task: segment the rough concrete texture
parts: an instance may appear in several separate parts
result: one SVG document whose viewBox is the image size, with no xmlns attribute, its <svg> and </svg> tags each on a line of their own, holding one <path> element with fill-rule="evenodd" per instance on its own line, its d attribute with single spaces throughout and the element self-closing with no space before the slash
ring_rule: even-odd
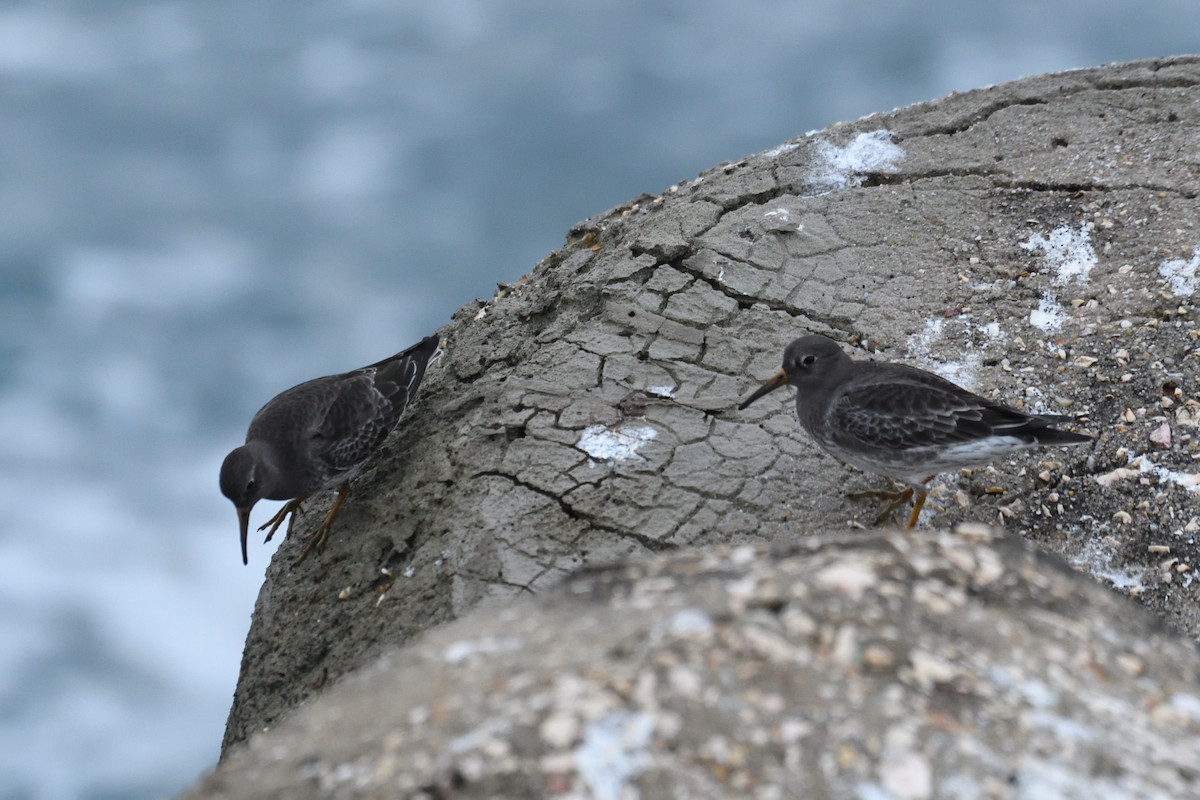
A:
<svg viewBox="0 0 1200 800">
<path fill-rule="evenodd" d="M 927 531 L 967 520 L 1000 524 L 1140 601 L 1189 637 L 1200 634 L 1197 600 L 1200 388 L 1195 367 L 1200 329 L 1193 295 L 1200 266 L 1200 59 L 1190 57 L 1052 74 L 970 92 L 836 126 L 723 166 L 587 221 L 571 230 L 568 243 L 490 301 L 464 307 L 443 331 L 446 355 L 432 367 L 404 423 L 360 477 L 323 553 L 294 568 L 299 542 L 285 542 L 271 565 L 255 611 L 225 740 L 226 748 L 271 725 L 335 678 L 362 666 L 385 649 L 481 604 L 543 591 L 584 566 L 681 546 L 803 541 L 817 530 L 871 524 L 875 509 L 844 498 L 844 491 L 877 487 L 877 479 L 843 466 L 811 445 L 793 416 L 789 391 L 777 392 L 741 414 L 730 407 L 778 366 L 784 344 L 807 331 L 832 335 L 857 357 L 900 359 L 937 371 L 985 395 L 1036 410 L 1082 415 L 1079 428 L 1098 437 L 1094 447 L 1045 451 L 937 479 L 922 524 Z M 862 635 L 887 640 L 889 630 L 860 615 Z M 313 526 L 332 498 L 320 498 L 297 529 Z M 1083 626 L 1115 605 L 1077 608 Z M 713 731 L 715 753 L 739 737 Z"/>
<path fill-rule="evenodd" d="M 1200 662 L 1192 648 L 1135 605 L 1078 575 L 1017 536 L 973 525 L 955 531 L 871 532 L 811 537 L 785 547 L 717 545 L 585 572 L 539 598 L 481 610 L 392 652 L 233 755 L 186 798 L 673 798 L 1183 798 L 1200 794 Z"/>
</svg>

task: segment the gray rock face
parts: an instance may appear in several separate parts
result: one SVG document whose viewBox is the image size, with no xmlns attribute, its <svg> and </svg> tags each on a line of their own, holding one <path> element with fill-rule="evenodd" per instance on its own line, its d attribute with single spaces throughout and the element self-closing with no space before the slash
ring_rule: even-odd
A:
<svg viewBox="0 0 1200 800">
<path fill-rule="evenodd" d="M 1148 613 L 1050 559 L 1019 537 L 969 525 L 957 531 L 876 532 L 809 537 L 788 547 L 713 546 L 583 573 L 545 596 L 476 612 L 388 654 L 228 759 L 187 798 L 495 798 L 574 797 L 907 798 L 942 797 L 1182 798 L 1200 793 L 1200 661 L 1192 648 L 1164 631 Z"/>
<path fill-rule="evenodd" d="M 939 529 L 967 520 L 1000 524 L 1132 596 L 1188 636 L 1200 633 L 1192 570 L 1200 561 L 1196 452 L 1198 327 L 1193 295 L 1200 261 L 1200 59 L 1188 57 L 1048 75 L 970 92 L 840 125 L 732 163 L 586 221 L 524 279 L 461 311 L 442 333 L 447 355 L 430 369 L 406 421 L 359 478 L 324 552 L 293 569 L 299 542 L 287 542 L 271 566 L 257 605 L 224 744 L 227 749 L 280 719 L 331 681 L 372 661 L 387 649 L 479 606 L 547 590 L 584 566 L 681 547 L 773 542 L 804 552 L 814 532 L 872 521 L 873 511 L 842 496 L 876 483 L 818 451 L 799 428 L 783 390 L 739 414 L 730 407 L 778 366 L 784 344 L 805 332 L 823 333 L 880 358 L 907 360 L 1009 403 L 1052 412 L 1085 414 L 1080 427 L 1098 437 L 1094 448 L 1043 452 L 936 480 L 922 524 Z M 784 710 L 757 722 L 794 743 L 862 733 L 845 751 L 766 741 L 778 763 L 796 766 L 816 788 L 861 752 L 900 754 L 896 769 L 948 774 L 923 737 L 890 731 L 909 645 L 887 667 L 895 696 L 830 688 L 825 722 L 788 723 Z M 1000 658 L 984 638 L 938 659 L 926 687 L 941 686 L 937 720 L 911 719 L 907 731 L 985 723 L 978 695 L 1020 698 L 1025 690 L 963 665 Z M 548 638 L 617 624 L 618 607 L 539 605 Z M 741 748 L 736 709 L 701 713 L 682 727 L 711 723 L 708 757 L 715 770 L 733 770 Z M 1123 605 L 1065 575 L 1053 574 L 1087 601 L 1066 613 L 1085 631 L 1106 629 Z M 825 643 L 808 655 L 879 640 L 883 660 L 896 634 L 855 599 L 844 599 L 843 613 L 857 620 L 852 644 Z M 1046 597 L 1033 585 L 1005 610 L 1017 631 Z M 658 721 L 647 734 L 632 710 L 612 735 L 667 742 Z M 1072 675 L 1092 667 L 1062 647 L 1038 654 Z M 1143 662 L 1144 619 L 1118 645 Z M 862 535 L 863 554 L 919 539 Z M 466 781 L 474 769 L 442 753 L 425 774 L 438 786 L 437 763 L 457 764 Z M 1000 730 L 1028 733 L 1041 723 L 999 716 Z M 942 755 L 982 765 L 986 750 L 967 756 L 946 744 Z M 314 501 L 297 530 L 314 525 L 326 509 Z M 437 711 L 412 693 L 396 709 Z M 1045 630 L 1029 628 L 1026 647 L 1038 648 Z M 705 565 L 732 555 L 681 556 Z M 1180 647 L 1177 675 L 1195 668 Z M 808 704 L 811 686 L 782 701 Z M 968 594 L 962 614 L 986 611 Z M 749 687 L 711 688 L 742 699 Z M 666 780 L 657 766 L 636 780 Z M 719 674 L 699 672 L 700 693 Z M 1110 681 L 1125 667 L 1101 662 Z M 445 661 L 425 665 L 435 683 Z M 816 616 L 817 631 L 842 626 Z M 1043 751 L 1022 738 L 1028 759 Z M 1091 754 L 1081 733 L 1070 746 Z"/>
</svg>

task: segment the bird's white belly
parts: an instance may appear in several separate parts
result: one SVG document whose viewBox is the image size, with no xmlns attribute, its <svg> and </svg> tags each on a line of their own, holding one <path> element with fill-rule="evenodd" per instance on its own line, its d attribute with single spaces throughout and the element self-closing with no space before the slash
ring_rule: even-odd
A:
<svg viewBox="0 0 1200 800">
<path fill-rule="evenodd" d="M 981 465 L 1032 445 L 1015 436 L 994 435 L 971 441 L 957 443 L 944 447 L 927 447 L 904 450 L 880 450 L 872 452 L 850 451 L 832 445 L 826 447 L 831 453 L 847 463 L 860 469 L 911 483 L 920 483 L 929 477 L 940 472 Z"/>
</svg>

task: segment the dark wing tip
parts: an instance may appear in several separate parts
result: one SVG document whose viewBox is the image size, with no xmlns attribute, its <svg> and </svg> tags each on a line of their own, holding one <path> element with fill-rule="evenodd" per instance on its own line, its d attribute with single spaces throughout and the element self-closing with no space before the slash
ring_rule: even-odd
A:
<svg viewBox="0 0 1200 800">
<path fill-rule="evenodd" d="M 396 360 L 405 365 L 403 369 L 407 374 L 410 368 L 409 364 L 415 366 L 416 374 L 411 376 L 408 391 L 410 396 L 415 393 L 426 368 L 437 351 L 440 344 L 440 338 L 436 333 L 426 337 L 400 355 Z"/>
<path fill-rule="evenodd" d="M 435 333 L 424 338 L 410 350 L 415 354 L 419 353 L 427 359 L 432 356 L 437 349 L 440 343 L 440 337 Z"/>
<path fill-rule="evenodd" d="M 438 350 L 440 339 L 437 333 L 426 337 L 408 349 L 372 366 L 373 371 L 372 380 L 375 391 L 382 395 L 390 406 L 384 415 L 384 427 L 389 430 L 394 426 L 417 392 L 429 363 Z"/>
<path fill-rule="evenodd" d="M 436 333 L 424 338 L 416 344 L 400 352 L 355 371 L 360 372 L 368 370 L 379 370 L 394 364 L 413 362 L 417 363 L 422 371 L 436 351 L 440 343 L 440 338 Z"/>
<path fill-rule="evenodd" d="M 1089 435 L 1061 430 L 1047 427 L 1036 432 L 1036 438 L 1039 444 L 1065 446 L 1086 444 L 1094 441 L 1094 437 Z"/>
</svg>

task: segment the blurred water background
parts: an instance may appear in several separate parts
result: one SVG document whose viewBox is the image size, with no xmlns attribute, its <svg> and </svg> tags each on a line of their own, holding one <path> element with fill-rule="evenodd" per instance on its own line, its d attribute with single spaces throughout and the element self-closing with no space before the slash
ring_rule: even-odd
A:
<svg viewBox="0 0 1200 800">
<path fill-rule="evenodd" d="M 1200 5 L 1193 2 L 879 2 L 612 0 L 602 3 L 459 0 L 214 0 L 0 1 L 0 653 L 0 798 L 159 798 L 181 790 L 215 760 L 254 600 L 272 550 L 254 543 L 249 569 L 240 564 L 233 508 L 216 489 L 218 466 L 260 404 L 293 382 L 379 360 L 445 323 L 455 308 L 522 274 L 559 244 L 570 224 L 643 192 L 654 193 L 717 162 L 731 160 L 836 121 L 1043 71 L 1200 50 Z M 274 511 L 269 503 L 256 508 L 256 523 Z"/>
</svg>

